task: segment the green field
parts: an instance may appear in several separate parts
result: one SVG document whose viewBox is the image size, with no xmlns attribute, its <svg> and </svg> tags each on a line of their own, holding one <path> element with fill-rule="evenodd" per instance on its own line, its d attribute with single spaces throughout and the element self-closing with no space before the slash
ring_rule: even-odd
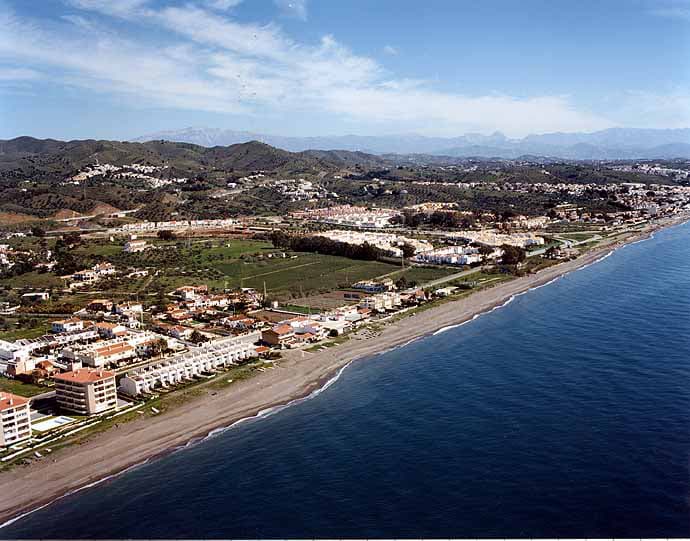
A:
<svg viewBox="0 0 690 541">
<path fill-rule="evenodd" d="M 123 278 L 105 279 L 91 286 L 92 292 L 64 294 L 60 297 L 60 303 L 82 303 L 95 294 L 116 299 L 140 297 L 142 300 L 162 292 L 168 292 L 180 286 L 205 284 L 214 289 L 249 287 L 262 291 L 265 285 L 268 294 L 280 300 L 287 300 L 340 288 L 349 287 L 356 282 L 386 276 L 396 281 L 404 276 L 408 282 L 420 284 L 454 273 L 455 269 L 443 268 L 409 267 L 403 271 L 397 264 L 378 261 L 364 261 L 312 253 L 288 253 L 282 258 L 283 251 L 274 249 L 269 242 L 255 240 L 196 239 L 190 243 L 180 240 L 163 242 L 156 239 L 150 240 L 157 248 L 134 254 L 123 254 L 121 243 L 112 243 L 103 240 L 83 242 L 74 252 L 86 267 L 98 261 L 108 260 L 121 269 L 149 269 L 149 277 L 130 279 Z M 61 280 L 50 273 L 29 273 L 4 280 L 0 284 L 12 287 L 57 288 L 62 285 Z"/>
<path fill-rule="evenodd" d="M 0 391 L 8 392 L 20 396 L 29 397 L 49 391 L 51 389 L 36 385 L 25 383 L 0 376 Z"/>
<path fill-rule="evenodd" d="M 559 235 L 560 237 L 575 241 L 577 242 L 586 240 L 594 237 L 597 233 L 569 233 L 565 234 Z"/>
<path fill-rule="evenodd" d="M 461 268 L 441 267 L 406 267 L 404 271 L 399 268 L 396 272 L 392 273 L 389 278 L 395 281 L 399 280 L 403 275 L 409 284 L 414 283 L 417 285 L 421 286 L 426 283 L 461 271 Z"/>
<path fill-rule="evenodd" d="M 0 280 L 0 285 L 16 288 L 23 288 L 42 289 L 59 288 L 64 286 L 64 282 L 58 277 L 51 273 L 47 272 L 42 273 L 36 272 L 32 272 Z"/>
<path fill-rule="evenodd" d="M 37 318 L 31 317 L 21 320 L 16 318 L 4 317 L 2 320 L 2 328 L 0 331 L 0 339 L 11 341 L 21 339 L 31 339 L 48 333 L 51 328 L 50 320 L 43 318 Z"/>
<path fill-rule="evenodd" d="M 348 286 L 357 281 L 374 278 L 395 271 L 397 267 L 391 264 L 377 261 L 357 261 L 342 257 L 316 254 L 298 253 L 284 259 L 275 259 L 249 263 L 238 261 L 217 264 L 213 266 L 228 280 L 229 287 L 250 287 L 262 290 L 265 282 L 267 291 L 274 295 L 299 297 L 301 293 L 306 294 L 325 291 Z"/>
</svg>

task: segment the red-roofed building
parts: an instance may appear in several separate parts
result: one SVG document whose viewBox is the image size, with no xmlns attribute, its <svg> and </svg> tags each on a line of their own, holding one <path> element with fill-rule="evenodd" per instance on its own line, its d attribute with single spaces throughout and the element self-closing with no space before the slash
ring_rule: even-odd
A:
<svg viewBox="0 0 690 541">
<path fill-rule="evenodd" d="M 117 398 L 114 372 L 96 369 L 81 368 L 54 376 L 56 396 L 58 404 L 62 409 L 82 415 L 90 415 L 100 413 L 117 406 Z"/>
<path fill-rule="evenodd" d="M 30 437 L 31 433 L 31 423 L 29 409 L 29 400 L 23 397 L 4 392 L 0 392 L 0 446 L 8 446 Z"/>
<path fill-rule="evenodd" d="M 262 340 L 271 346 L 284 347 L 288 347 L 295 342 L 295 329 L 290 325 L 284 324 L 282 325 L 278 325 L 270 329 L 262 331 Z"/>
</svg>

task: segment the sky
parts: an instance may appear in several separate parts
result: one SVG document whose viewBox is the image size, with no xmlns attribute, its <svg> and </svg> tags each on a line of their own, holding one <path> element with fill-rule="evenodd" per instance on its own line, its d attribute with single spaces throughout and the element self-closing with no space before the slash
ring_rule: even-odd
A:
<svg viewBox="0 0 690 541">
<path fill-rule="evenodd" d="M 37 137 L 127 139 L 155 132 L 196 126 L 284 135 L 411 134 L 446 136 L 499 131 L 513 138 L 533 133 L 594 131 L 611 127 L 671 128 L 690 127 L 690 0 L 226 0 L 0 0 L 0 139 L 26 135 Z"/>
</svg>

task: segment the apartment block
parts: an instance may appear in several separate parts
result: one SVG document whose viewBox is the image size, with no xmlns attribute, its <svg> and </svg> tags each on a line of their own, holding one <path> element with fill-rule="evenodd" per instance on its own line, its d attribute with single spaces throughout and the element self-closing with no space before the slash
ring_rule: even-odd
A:
<svg viewBox="0 0 690 541">
<path fill-rule="evenodd" d="M 12 445 L 22 440 L 29 438 L 31 434 L 31 424 L 29 408 L 29 400 L 23 397 L 4 392 L 0 392 L 0 447 Z"/>
<path fill-rule="evenodd" d="M 60 374 L 54 377 L 56 383 L 55 388 L 58 405 L 64 410 L 81 415 L 90 415 L 99 413 L 115 407 L 117 403 L 117 398 L 115 380 L 115 373 L 109 371 L 86 368 L 81 368 L 73 371 Z"/>
</svg>

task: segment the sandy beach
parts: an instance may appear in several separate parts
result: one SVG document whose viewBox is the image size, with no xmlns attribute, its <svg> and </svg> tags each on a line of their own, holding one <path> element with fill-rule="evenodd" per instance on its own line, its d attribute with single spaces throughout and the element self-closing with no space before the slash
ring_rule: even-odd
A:
<svg viewBox="0 0 690 541">
<path fill-rule="evenodd" d="M 595 262 L 620 245 L 649 235 L 652 231 L 679 221 L 669 221 L 649 227 L 642 232 L 597 248 L 573 261 L 564 262 L 530 275 L 480 291 L 461 299 L 442 304 L 385 326 L 378 337 L 367 339 L 353 338 L 338 346 L 312 353 L 298 351 L 287 351 L 278 368 L 260 373 L 250 379 L 241 381 L 213 394 L 209 392 L 157 417 L 137 419 L 91 437 L 84 443 L 60 449 L 47 458 L 0 473 L 0 524 L 72 491 L 91 484 L 142 462 L 165 454 L 193 440 L 202 438 L 215 429 L 228 426 L 240 419 L 254 416 L 260 411 L 304 397 L 319 389 L 343 367 L 354 360 L 365 358 L 432 333 L 444 327 L 461 323 L 504 303 L 515 295 L 549 282 L 565 274 Z"/>
</svg>

